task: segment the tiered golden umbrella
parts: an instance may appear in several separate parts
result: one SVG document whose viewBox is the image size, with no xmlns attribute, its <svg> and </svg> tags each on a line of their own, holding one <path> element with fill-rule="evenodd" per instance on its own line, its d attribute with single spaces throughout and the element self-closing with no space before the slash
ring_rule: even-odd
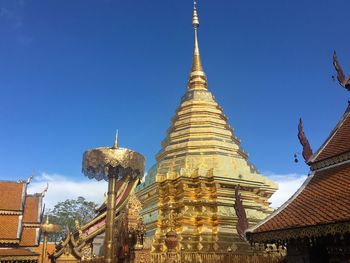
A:
<svg viewBox="0 0 350 263">
<path fill-rule="evenodd" d="M 89 150 L 84 153 L 83 158 L 83 173 L 91 179 L 94 178 L 99 181 L 103 179 L 108 181 L 107 206 L 106 224 L 105 231 L 105 238 L 104 245 L 105 243 L 104 256 L 105 262 L 109 263 L 114 261 L 115 253 L 115 246 L 114 241 L 115 231 L 114 220 L 116 208 L 116 182 L 119 181 L 134 182 L 138 179 L 141 179 L 144 173 L 145 158 L 140 154 L 134 151 L 124 148 L 119 148 L 118 143 L 118 134 L 116 136 L 115 144 L 111 147 L 102 147 Z"/>
</svg>

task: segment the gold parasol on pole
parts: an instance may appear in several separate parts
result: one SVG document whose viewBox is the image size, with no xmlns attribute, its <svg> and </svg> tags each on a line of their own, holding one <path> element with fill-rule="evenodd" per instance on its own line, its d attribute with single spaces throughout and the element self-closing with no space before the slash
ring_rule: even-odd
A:
<svg viewBox="0 0 350 263">
<path fill-rule="evenodd" d="M 120 148 L 118 144 L 118 132 L 113 147 L 100 147 L 86 151 L 83 156 L 83 166 L 82 170 L 85 175 L 91 179 L 101 180 L 103 179 L 108 181 L 107 206 L 106 224 L 105 231 L 105 238 L 104 245 L 105 243 L 104 256 L 105 262 L 110 263 L 114 261 L 115 253 L 115 246 L 114 241 L 115 231 L 114 220 L 116 208 L 116 181 L 122 181 L 131 182 L 142 178 L 144 172 L 145 158 L 140 154 L 134 151 L 124 148 Z"/>
</svg>

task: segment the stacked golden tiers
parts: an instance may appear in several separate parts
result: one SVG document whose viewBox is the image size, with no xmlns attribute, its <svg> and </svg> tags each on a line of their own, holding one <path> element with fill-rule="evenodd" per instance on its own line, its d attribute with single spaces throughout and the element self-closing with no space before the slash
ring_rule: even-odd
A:
<svg viewBox="0 0 350 263">
<path fill-rule="evenodd" d="M 234 194 L 236 185 L 240 184 L 240 191 L 250 225 L 254 225 L 272 212 L 268 200 L 277 188 L 277 184 L 263 176 L 249 163 L 247 154 L 241 149 L 239 139 L 235 136 L 222 110 L 211 93 L 207 88 L 207 79 L 202 67 L 198 46 L 197 31 L 199 24 L 196 8 L 193 13 L 193 22 L 195 42 L 191 73 L 189 78 L 188 89 L 182 98 L 166 137 L 162 142 L 162 148 L 156 157 L 157 163 L 151 168 L 145 181 L 138 189 L 137 195 L 143 204 L 144 208 L 142 212 L 147 230 L 148 243 L 154 253 L 166 251 L 165 241 L 166 235 L 172 228 L 170 221 L 174 216 L 175 228 L 179 242 L 176 251 L 195 252 L 234 251 L 240 254 L 247 254 L 251 252 L 250 246 L 238 237 L 236 229 L 237 218 L 234 209 Z"/>
</svg>

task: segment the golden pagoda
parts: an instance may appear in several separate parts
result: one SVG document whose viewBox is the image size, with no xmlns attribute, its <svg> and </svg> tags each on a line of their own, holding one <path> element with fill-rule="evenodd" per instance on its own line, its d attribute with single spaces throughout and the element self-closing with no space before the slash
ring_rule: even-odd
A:
<svg viewBox="0 0 350 263">
<path fill-rule="evenodd" d="M 272 181 L 261 175 L 248 160 L 248 156 L 240 146 L 240 141 L 234 134 L 223 111 L 208 88 L 207 78 L 202 66 L 197 36 L 199 24 L 196 3 L 194 3 L 192 24 L 194 29 L 194 51 L 191 70 L 187 89 L 174 116 L 166 137 L 161 144 L 162 148 L 156 156 L 157 163 L 150 169 L 143 183 L 137 189 L 137 196 L 143 204 L 142 215 L 147 228 L 146 241 L 153 253 L 161 253 L 167 250 L 165 243 L 166 235 L 169 231 L 176 231 L 178 243 L 175 250 L 183 252 L 225 252 L 230 251 L 239 254 L 251 254 L 251 247 L 239 237 L 236 230 L 237 218 L 234 208 L 236 186 L 240 185 L 240 193 L 250 226 L 254 225 L 272 212 L 268 200 L 277 189 L 277 185 Z"/>
</svg>

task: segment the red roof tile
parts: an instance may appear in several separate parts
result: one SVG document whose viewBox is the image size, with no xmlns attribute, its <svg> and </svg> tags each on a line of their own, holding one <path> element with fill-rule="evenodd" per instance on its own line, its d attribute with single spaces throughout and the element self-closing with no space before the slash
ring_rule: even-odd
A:
<svg viewBox="0 0 350 263">
<path fill-rule="evenodd" d="M 22 204 L 24 200 L 25 194 L 26 183 L 8 182 L 4 181 L 0 181 L 0 210 L 22 211 Z"/>
<path fill-rule="evenodd" d="M 25 206 L 24 210 L 23 221 L 25 223 L 40 223 L 41 198 L 43 198 L 41 196 L 37 195 L 27 195 L 25 202 Z"/>
<path fill-rule="evenodd" d="M 252 229 L 253 233 L 265 232 L 300 227 L 346 221 L 350 221 L 350 164 L 348 163 L 321 171 L 316 172 L 304 188 L 300 191 L 298 195 L 294 196 L 288 205 L 279 209 L 274 213 L 265 222 Z"/>
<path fill-rule="evenodd" d="M 20 230 L 18 226 L 19 224 L 20 216 L 18 215 L 1 215 L 0 218 L 0 238 L 1 240 L 8 239 L 17 239 L 19 236 L 19 232 Z"/>
<path fill-rule="evenodd" d="M 347 111 L 344 115 L 342 119 L 337 126 L 332 132 L 324 144 L 320 148 L 316 154 L 310 159 L 310 163 L 318 162 L 350 151 L 350 106 Z"/>
</svg>

